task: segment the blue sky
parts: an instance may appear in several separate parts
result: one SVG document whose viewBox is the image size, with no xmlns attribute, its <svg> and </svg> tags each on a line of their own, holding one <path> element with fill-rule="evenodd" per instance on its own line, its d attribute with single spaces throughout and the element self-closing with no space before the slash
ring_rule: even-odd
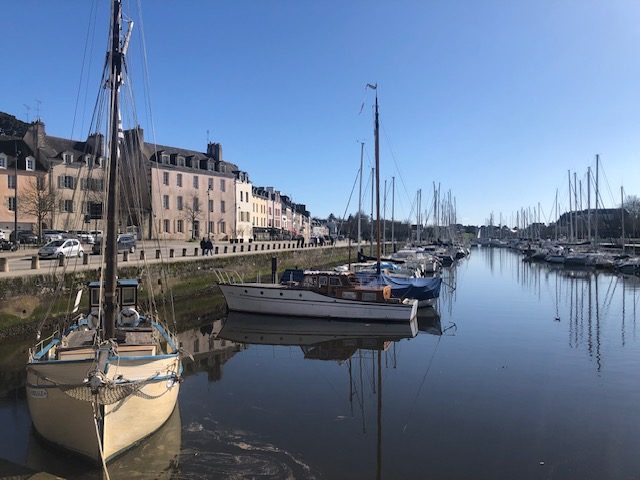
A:
<svg viewBox="0 0 640 480">
<path fill-rule="evenodd" d="M 130 56 L 145 139 L 152 140 L 152 129 L 159 143 L 204 151 L 208 137 L 223 144 L 224 157 L 249 172 L 255 185 L 274 185 L 319 216 L 344 213 L 359 163 L 359 139 L 366 142 L 367 164 L 373 161 L 371 92 L 365 93 L 364 84 L 378 82 L 381 117 L 381 179 L 396 176 L 397 219 L 409 216 L 417 188 L 423 188 L 423 208 L 428 208 L 434 180 L 456 197 L 460 222 L 481 224 L 492 211 L 508 220 L 518 208 L 541 204 L 548 216 L 558 188 L 562 205 L 567 206 L 567 169 L 576 170 L 581 179 L 599 152 L 608 184 L 601 193 L 606 206 L 619 201 L 621 183 L 629 194 L 640 194 L 640 4 L 635 1 L 349 1 L 142 1 L 154 129 L 144 112 L 139 37 L 134 35 Z M 0 109 L 26 120 L 26 103 L 33 121 L 38 101 L 49 134 L 84 138 L 105 50 L 107 0 L 24 1 L 3 4 L 5 42 Z M 80 100 L 83 109 L 73 129 L 74 112 L 88 27 L 89 76 L 83 76 Z M 356 211 L 355 195 L 348 211 Z M 138 20 L 134 33 L 142 32 Z"/>
</svg>

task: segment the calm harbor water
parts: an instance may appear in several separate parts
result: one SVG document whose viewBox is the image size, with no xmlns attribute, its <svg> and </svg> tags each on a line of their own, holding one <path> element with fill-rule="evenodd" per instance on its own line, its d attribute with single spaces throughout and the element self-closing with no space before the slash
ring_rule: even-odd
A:
<svg viewBox="0 0 640 480">
<path fill-rule="evenodd" d="M 443 479 L 462 478 L 485 479 L 623 479 L 640 477 L 640 386 L 636 369 L 640 363 L 640 341 L 636 313 L 640 299 L 640 284 L 636 278 L 523 263 L 520 256 L 506 249 L 475 249 L 470 257 L 443 275 L 446 283 L 437 309 L 423 312 L 416 325 L 384 325 L 258 317 L 237 314 L 179 335 L 183 348 L 194 353 L 194 362 L 188 362 L 177 411 L 159 432 L 109 465 L 111 478 L 189 478 Z M 4 355 L 8 360 L 1 366 L 0 407 L 0 457 L 69 478 L 101 478 L 100 471 L 68 454 L 53 450 L 34 437 L 21 383 L 21 355 Z"/>
</svg>

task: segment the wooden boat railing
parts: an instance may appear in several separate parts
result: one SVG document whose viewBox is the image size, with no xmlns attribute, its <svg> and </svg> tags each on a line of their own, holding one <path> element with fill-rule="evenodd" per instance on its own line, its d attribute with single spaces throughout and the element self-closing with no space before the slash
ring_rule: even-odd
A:
<svg viewBox="0 0 640 480">
<path fill-rule="evenodd" d="M 213 269 L 213 272 L 216 276 L 218 284 L 240 284 L 244 283 L 243 279 L 237 271 L 233 270 L 217 269 Z"/>
</svg>

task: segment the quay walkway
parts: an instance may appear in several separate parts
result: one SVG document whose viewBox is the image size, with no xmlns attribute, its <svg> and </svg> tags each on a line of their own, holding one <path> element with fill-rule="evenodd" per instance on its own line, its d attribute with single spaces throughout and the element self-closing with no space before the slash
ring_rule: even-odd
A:
<svg viewBox="0 0 640 480">
<path fill-rule="evenodd" d="M 147 264 L 196 261 L 204 258 L 223 257 L 254 254 L 272 254 L 277 252 L 314 249 L 328 249 L 336 247 L 344 247 L 349 244 L 345 241 L 337 242 L 333 245 L 327 243 L 322 246 L 286 240 L 243 243 L 219 243 L 214 245 L 210 256 L 203 256 L 200 246 L 198 242 L 176 242 L 147 240 L 139 242 L 133 253 L 125 252 L 118 254 L 118 266 L 136 266 Z M 84 257 L 69 257 L 61 259 L 37 259 L 38 248 L 31 248 L 21 249 L 15 252 L 0 252 L 0 278 L 4 278 L 31 275 L 53 275 L 82 270 L 94 270 L 102 265 L 102 256 L 90 253 L 91 245 L 83 245 L 85 252 Z"/>
</svg>

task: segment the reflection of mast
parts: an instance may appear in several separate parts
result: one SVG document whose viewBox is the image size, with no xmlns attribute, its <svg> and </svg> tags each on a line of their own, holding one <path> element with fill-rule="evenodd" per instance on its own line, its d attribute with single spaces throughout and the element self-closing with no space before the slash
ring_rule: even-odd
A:
<svg viewBox="0 0 640 480">
<path fill-rule="evenodd" d="M 596 313 L 595 317 L 596 323 L 596 359 L 598 373 L 600 371 L 602 366 L 601 362 L 600 349 L 600 329 L 599 306 L 598 278 L 597 272 L 595 275 L 595 303 Z"/>
<path fill-rule="evenodd" d="M 377 460 L 376 479 L 381 480 L 382 458 L 382 384 L 381 361 L 381 355 L 382 351 L 378 349 L 377 364 L 377 381 L 378 385 L 377 396 Z"/>
</svg>

